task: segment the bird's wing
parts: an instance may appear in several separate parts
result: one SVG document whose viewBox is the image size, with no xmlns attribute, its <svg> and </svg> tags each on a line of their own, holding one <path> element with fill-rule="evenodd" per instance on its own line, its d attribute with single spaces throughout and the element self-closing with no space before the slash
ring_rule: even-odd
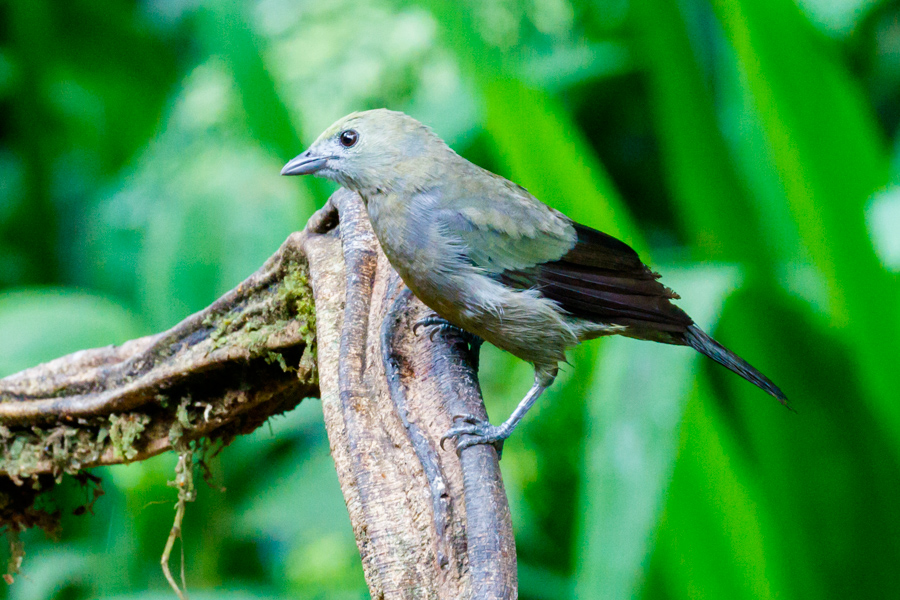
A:
<svg viewBox="0 0 900 600">
<path fill-rule="evenodd" d="M 657 281 L 658 275 L 645 266 L 631 247 L 609 235 L 576 223 L 531 197 L 518 196 L 510 203 L 504 202 L 502 211 L 496 208 L 499 204 L 486 202 L 463 202 L 436 212 L 442 229 L 460 241 L 460 247 L 470 262 L 506 285 L 520 289 L 535 289 L 574 316 L 597 322 L 643 327 L 673 332 L 681 332 L 693 322 L 683 311 L 669 301 L 679 296 Z"/>
<path fill-rule="evenodd" d="M 636 252 L 626 244 L 608 235 L 585 226 L 573 223 L 576 233 L 576 242 L 572 249 L 558 259 L 536 265 L 531 268 L 501 274 L 501 280 L 516 287 L 535 287 L 546 297 L 557 302 L 569 313 L 592 321 L 642 327 L 672 332 L 680 332 L 693 323 L 690 317 L 669 301 L 679 297 L 672 290 L 657 281 L 659 276 L 641 262 Z"/>
</svg>

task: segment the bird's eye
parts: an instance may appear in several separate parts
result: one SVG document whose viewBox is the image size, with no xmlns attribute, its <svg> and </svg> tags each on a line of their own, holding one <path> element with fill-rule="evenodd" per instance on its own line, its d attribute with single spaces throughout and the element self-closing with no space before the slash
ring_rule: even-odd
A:
<svg viewBox="0 0 900 600">
<path fill-rule="evenodd" d="M 340 135 L 340 142 L 343 147 L 348 148 L 352 147 L 357 143 L 359 136 L 358 132 L 354 130 L 344 130 Z"/>
</svg>

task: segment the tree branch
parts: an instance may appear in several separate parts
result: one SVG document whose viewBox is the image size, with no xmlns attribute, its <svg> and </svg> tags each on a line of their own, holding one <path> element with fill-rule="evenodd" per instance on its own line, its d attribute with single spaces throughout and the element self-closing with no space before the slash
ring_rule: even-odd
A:
<svg viewBox="0 0 900 600">
<path fill-rule="evenodd" d="M 429 312 L 403 285 L 377 245 L 359 197 L 342 189 L 254 275 L 209 307 L 166 332 L 111 347 L 79 352 L 0 380 L 0 471 L 9 477 L 2 490 L 11 498 L 0 510 L 0 521 L 14 532 L 40 522 L 28 509 L 35 489 L 66 473 L 76 475 L 91 466 L 143 459 L 199 438 L 230 439 L 253 430 L 270 416 L 294 408 L 304 397 L 321 395 L 330 446 L 373 598 L 516 598 L 515 551 L 508 508 L 494 448 L 486 446 L 468 448 L 460 455 L 439 445 L 455 414 L 485 413 L 469 347 L 455 337 L 416 335 L 411 325 Z"/>
<path fill-rule="evenodd" d="M 84 468 L 149 458 L 172 447 L 173 438 L 191 440 L 203 437 L 226 438 L 251 431 L 270 416 L 294 408 L 302 398 L 318 394 L 315 358 L 314 312 L 308 285 L 308 267 L 300 248 L 307 234 L 293 234 L 259 271 L 203 311 L 194 314 L 166 332 L 113 346 L 77 352 L 0 380 L 0 416 L 2 447 L 0 470 L 15 480 L 45 474 L 75 473 Z"/>
</svg>

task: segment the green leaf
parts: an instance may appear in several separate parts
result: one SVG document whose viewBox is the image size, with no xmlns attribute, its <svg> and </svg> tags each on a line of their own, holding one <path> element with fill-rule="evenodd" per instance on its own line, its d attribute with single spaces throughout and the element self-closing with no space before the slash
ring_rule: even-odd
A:
<svg viewBox="0 0 900 600">
<path fill-rule="evenodd" d="M 691 250 L 698 259 L 739 261 L 765 267 L 770 260 L 769 249 L 761 233 L 760 217 L 737 173 L 718 125 L 710 88 L 699 67 L 679 3 L 668 0 L 637 0 L 632 4 L 649 78 L 650 90 L 668 179 L 678 210 L 676 214 L 691 243 Z"/>
<path fill-rule="evenodd" d="M 517 70 L 521 79 L 532 87 L 548 90 L 557 90 L 579 83 L 623 75 L 634 69 L 634 63 L 627 46 L 619 42 L 606 41 L 592 44 L 581 43 L 570 46 L 555 47 L 550 52 L 534 57 L 530 57 Z"/>
<path fill-rule="evenodd" d="M 776 597 L 782 580 L 766 554 L 771 542 L 763 532 L 775 533 L 767 527 L 768 517 L 759 502 L 760 495 L 746 466 L 740 459 L 738 449 L 717 418 L 711 400 L 714 395 L 707 386 L 701 384 L 701 394 L 692 389 L 685 414 L 677 466 L 673 474 L 664 516 L 658 534 L 659 564 L 669 579 L 670 598 L 701 599 L 763 600 Z"/>
<path fill-rule="evenodd" d="M 700 362 L 708 359 L 690 349 L 617 338 L 606 341 L 596 370 L 588 417 L 581 513 L 584 517 L 578 557 L 576 597 L 632 598 L 640 588 L 643 572 L 652 547 L 652 533 L 655 529 L 678 449 L 678 433 L 683 411 L 691 394 Z M 691 295 L 682 304 L 699 324 L 708 330 L 714 324 L 725 299 L 739 286 L 740 276 L 735 268 L 695 268 L 681 270 L 667 269 L 666 283 L 677 289 L 689 291 Z"/>
<path fill-rule="evenodd" d="M 78 350 L 120 343 L 139 336 L 143 328 L 131 313 L 120 305 L 106 298 L 63 288 L 21 289 L 0 294 L 0 376 L 4 376 Z"/>
<path fill-rule="evenodd" d="M 485 102 L 485 126 L 493 149 L 507 177 L 526 188 L 540 200 L 562 211 L 575 220 L 604 231 L 630 244 L 640 251 L 645 249 L 644 243 L 611 180 L 577 125 L 561 104 L 542 89 L 526 85 L 520 78 L 513 57 L 486 43 L 472 18 L 479 9 L 460 10 L 457 4 L 444 0 L 432 0 L 431 5 L 440 22 L 444 38 L 472 76 Z"/>
<path fill-rule="evenodd" d="M 10 58 L 7 53 L 0 49 L 0 98 L 5 98 L 15 85 L 16 73 L 16 65 Z"/>
<path fill-rule="evenodd" d="M 499 79 L 484 87 L 487 109 L 486 125 L 495 151 L 509 178 L 524 186 L 539 199 L 565 213 L 575 220 L 599 229 L 641 249 L 643 245 L 641 237 L 611 180 L 569 114 L 545 92 L 527 87 L 516 80 Z"/>
<path fill-rule="evenodd" d="M 769 526 L 764 530 L 769 564 L 789 565 L 790 577 L 784 577 L 778 589 L 785 598 L 817 598 L 878 597 L 885 590 L 900 587 L 900 574 L 895 567 L 900 557 L 900 516 L 895 507 L 900 488 L 900 465 L 891 447 L 895 443 L 860 401 L 863 392 L 860 380 L 847 376 L 846 366 L 851 360 L 851 350 L 835 331 L 825 331 L 804 305 L 795 299 L 773 296 L 757 288 L 737 295 L 728 302 L 718 332 L 726 346 L 737 348 L 785 390 L 798 412 L 788 413 L 742 382 L 711 369 L 718 397 L 727 398 L 720 435 L 731 434 L 735 458 L 751 466 L 745 481 L 760 481 L 762 494 L 757 501 L 769 516 Z M 696 498 L 694 490 L 684 492 Z M 778 324 L 762 327 L 760 323 Z"/>
<path fill-rule="evenodd" d="M 714 0 L 712 4 L 737 59 L 737 69 L 753 120 L 759 125 L 761 145 L 753 155 L 745 153 L 743 160 L 755 162 L 755 169 L 767 172 L 763 179 L 777 184 L 780 198 L 759 196 L 781 223 L 782 209 L 770 203 L 779 202 L 788 208 L 804 257 L 796 251 L 776 257 L 795 274 L 799 263 L 808 262 L 824 291 L 828 324 L 840 331 L 854 350 L 849 372 L 858 372 L 866 388 L 865 398 L 895 439 L 900 441 L 900 404 L 896 401 L 900 378 L 895 359 L 900 352 L 900 320 L 896 311 L 900 298 L 897 279 L 886 271 L 873 250 L 865 219 L 865 208 L 871 196 L 888 182 L 889 160 L 885 145 L 857 84 L 851 79 L 835 47 L 819 37 L 791 0 Z M 894 443 L 895 450 L 900 456 L 900 443 Z M 791 250 L 783 245 L 778 250 Z"/>
<path fill-rule="evenodd" d="M 93 556 L 89 547 L 78 547 L 75 543 L 70 545 L 47 549 L 33 557 L 28 556 L 23 563 L 23 573 L 15 577 L 15 584 L 7 587 L 10 600 L 41 600 L 60 597 L 66 592 L 85 591 L 90 588 L 93 561 L 102 560 L 102 557 Z M 26 544 L 26 553 L 30 550 Z"/>
<path fill-rule="evenodd" d="M 893 272 L 900 272 L 900 235 L 896 235 L 900 230 L 900 187 L 895 186 L 873 197 L 866 211 L 867 222 L 873 244 L 883 265 Z"/>
<path fill-rule="evenodd" d="M 271 73 L 264 60 L 262 39 L 253 29 L 248 6 L 236 0 L 224 0 L 206 4 L 205 38 L 211 52 L 225 57 L 240 91 L 240 99 L 246 118 L 246 123 L 256 140 L 286 161 L 303 151 L 300 132 L 297 125 L 297 120 L 292 118 L 287 108 L 290 103 L 282 101 Z M 293 185 L 300 187 L 303 193 L 313 195 L 321 207 L 327 198 L 325 192 L 327 188 L 322 181 L 309 177 L 295 178 Z"/>
</svg>

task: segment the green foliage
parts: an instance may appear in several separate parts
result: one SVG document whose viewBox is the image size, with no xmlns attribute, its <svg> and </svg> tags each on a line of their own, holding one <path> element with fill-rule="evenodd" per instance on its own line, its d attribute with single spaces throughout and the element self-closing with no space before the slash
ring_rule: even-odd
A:
<svg viewBox="0 0 900 600">
<path fill-rule="evenodd" d="M 605 598 L 633 597 L 639 590 L 645 560 L 650 554 L 652 538 L 675 461 L 681 416 L 695 390 L 695 378 L 703 357 L 695 352 L 656 345 L 649 348 L 632 340 L 614 339 L 606 343 L 600 358 L 604 370 L 595 374 L 597 380 L 590 388 L 584 459 L 585 480 L 580 501 L 582 520 L 580 547 L 581 557 L 576 583 L 577 597 L 589 597 L 594 592 Z M 741 284 L 736 269 L 697 267 L 683 270 L 666 269 L 667 279 L 674 287 L 691 291 L 691 297 L 682 304 L 705 330 L 714 330 L 715 321 L 725 300 Z"/>
<path fill-rule="evenodd" d="M 0 376 L 81 348 L 117 343 L 169 327 L 248 276 L 323 202 L 332 188 L 320 181 L 278 178 L 279 168 L 333 120 L 352 110 L 388 105 L 421 118 L 472 160 L 515 180 L 572 217 L 626 239 L 655 265 L 697 321 L 781 385 L 798 411 L 791 414 L 749 384 L 686 349 L 615 338 L 575 349 L 557 382 L 506 446 L 502 465 L 515 521 L 522 599 L 605 598 L 882 598 L 900 586 L 900 518 L 893 504 L 900 493 L 900 290 L 900 191 L 900 74 L 897 2 L 866 0 L 559 0 L 459 2 L 394 0 L 169 2 L 161 0 L 55 3 L 33 0 L 0 5 Z M 210 486 L 197 482 L 198 500 L 187 507 L 184 535 L 188 586 L 192 597 L 366 598 L 362 571 L 328 450 L 317 401 L 306 401 L 290 415 L 235 443 L 212 462 Z M 157 564 L 173 517 L 173 455 L 101 472 L 106 493 L 94 506 L 95 516 L 71 516 L 89 492 L 67 480 L 55 498 L 64 515 L 60 542 L 27 532 L 24 576 L 0 593 L 12 598 L 171 598 Z M 529 366 L 488 347 L 482 362 L 483 388 L 495 422 L 507 414 L 531 383 Z"/>
<path fill-rule="evenodd" d="M 110 299 L 65 288 L 21 288 L 0 293 L 0 341 L 0 376 L 4 376 L 78 350 L 126 341 L 143 333 L 135 316 L 119 304 Z"/>
</svg>

